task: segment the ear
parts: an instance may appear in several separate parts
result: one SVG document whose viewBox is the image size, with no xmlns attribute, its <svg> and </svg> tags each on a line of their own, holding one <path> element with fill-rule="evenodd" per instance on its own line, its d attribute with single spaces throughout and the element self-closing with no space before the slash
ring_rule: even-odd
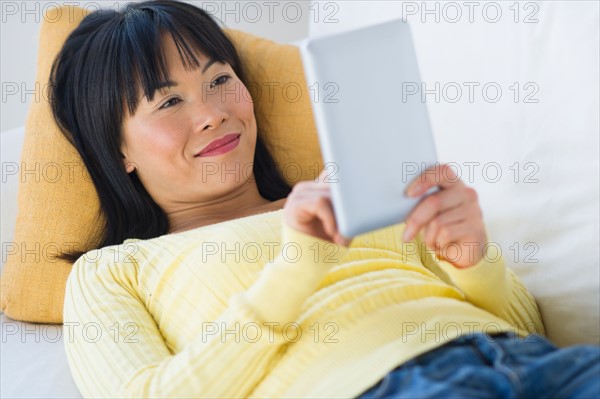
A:
<svg viewBox="0 0 600 399">
<path fill-rule="evenodd" d="M 136 167 L 134 163 L 127 162 L 126 161 L 125 166 L 126 171 L 128 174 L 133 172 L 134 170 L 135 172 Z"/>
<path fill-rule="evenodd" d="M 132 173 L 136 168 L 136 164 L 133 162 L 129 161 L 126 154 L 127 154 L 126 147 L 122 146 L 121 149 L 121 153 L 123 164 L 127 173 Z"/>
</svg>

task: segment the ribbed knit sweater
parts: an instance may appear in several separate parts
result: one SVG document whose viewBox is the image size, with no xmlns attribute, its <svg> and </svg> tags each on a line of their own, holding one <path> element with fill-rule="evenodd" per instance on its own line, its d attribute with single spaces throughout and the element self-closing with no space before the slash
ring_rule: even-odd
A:
<svg viewBox="0 0 600 399">
<path fill-rule="evenodd" d="M 358 396 L 399 365 L 458 336 L 483 331 L 491 334 L 511 330 L 524 337 L 533 332 L 545 334 L 536 302 L 513 271 L 507 267 L 496 246 L 489 246 L 484 259 L 464 270 L 436 257 L 424 244 L 420 234 L 411 242 L 402 242 L 403 222 L 356 237 L 348 248 L 300 232 L 283 223 L 283 210 L 276 210 L 146 240 L 128 239 L 123 243 L 88 252 L 76 261 L 67 282 L 64 310 L 65 349 L 74 380 L 84 397 L 209 397 L 213 398 L 272 397 L 350 398 Z"/>
</svg>

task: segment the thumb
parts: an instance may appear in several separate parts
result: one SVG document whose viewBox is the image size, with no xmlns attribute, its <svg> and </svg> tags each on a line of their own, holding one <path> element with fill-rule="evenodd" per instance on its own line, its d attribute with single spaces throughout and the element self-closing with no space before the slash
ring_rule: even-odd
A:
<svg viewBox="0 0 600 399">
<path fill-rule="evenodd" d="M 320 173 L 317 179 L 317 183 L 327 183 L 326 180 L 328 176 L 328 172 L 327 169 L 323 169 Z"/>
<path fill-rule="evenodd" d="M 343 236 L 338 232 L 336 232 L 334 240 L 336 244 L 341 245 L 347 247 L 351 244 L 352 240 L 351 238 L 346 238 Z"/>
</svg>

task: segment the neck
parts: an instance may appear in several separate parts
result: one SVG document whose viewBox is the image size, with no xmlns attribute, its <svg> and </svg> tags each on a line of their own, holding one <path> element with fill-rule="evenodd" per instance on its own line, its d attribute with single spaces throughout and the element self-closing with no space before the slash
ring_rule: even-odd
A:
<svg viewBox="0 0 600 399">
<path fill-rule="evenodd" d="M 226 196 L 226 198 L 221 198 L 204 203 L 185 204 L 183 206 L 166 211 L 170 226 L 169 230 L 169 234 L 177 233 L 208 225 L 222 222 L 258 213 L 269 210 L 271 204 L 275 205 L 279 203 L 282 207 L 285 199 L 273 202 L 263 198 L 259 193 L 255 181 L 249 182 L 241 188 L 241 189 Z"/>
</svg>

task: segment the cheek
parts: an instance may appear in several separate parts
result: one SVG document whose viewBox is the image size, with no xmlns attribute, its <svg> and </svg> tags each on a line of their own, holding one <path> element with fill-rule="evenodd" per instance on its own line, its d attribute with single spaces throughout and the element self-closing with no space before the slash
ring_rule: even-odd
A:
<svg viewBox="0 0 600 399">
<path fill-rule="evenodd" d="M 170 123 L 167 117 L 160 121 L 154 121 L 151 123 L 138 124 L 133 131 L 132 137 L 135 141 L 134 148 L 139 149 L 136 155 L 145 158 L 155 158 L 163 156 L 168 157 L 171 152 L 176 151 L 183 145 L 180 143 L 182 135 L 177 132 L 177 124 Z"/>
<path fill-rule="evenodd" d="M 147 140 L 158 150 L 162 149 L 163 151 L 178 150 L 182 145 L 182 141 L 185 136 L 181 134 L 180 130 L 182 127 L 181 121 L 177 124 L 175 120 L 170 120 L 170 118 L 166 118 L 166 119 L 153 125 L 148 131 Z"/>
<path fill-rule="evenodd" d="M 254 107 L 253 101 L 250 93 L 246 87 L 244 86 L 242 82 L 238 80 L 235 84 L 236 84 L 236 99 L 239 99 L 239 101 L 235 101 L 232 105 L 235 110 L 235 112 L 239 117 L 245 121 L 251 121 L 253 125 L 255 124 Z"/>
<path fill-rule="evenodd" d="M 239 103 L 239 112 L 240 118 L 243 122 L 247 131 L 248 139 L 249 137 L 248 144 L 249 148 L 248 151 L 254 151 L 256 145 L 257 135 L 257 125 L 254 111 L 253 102 L 245 100 Z"/>
</svg>

